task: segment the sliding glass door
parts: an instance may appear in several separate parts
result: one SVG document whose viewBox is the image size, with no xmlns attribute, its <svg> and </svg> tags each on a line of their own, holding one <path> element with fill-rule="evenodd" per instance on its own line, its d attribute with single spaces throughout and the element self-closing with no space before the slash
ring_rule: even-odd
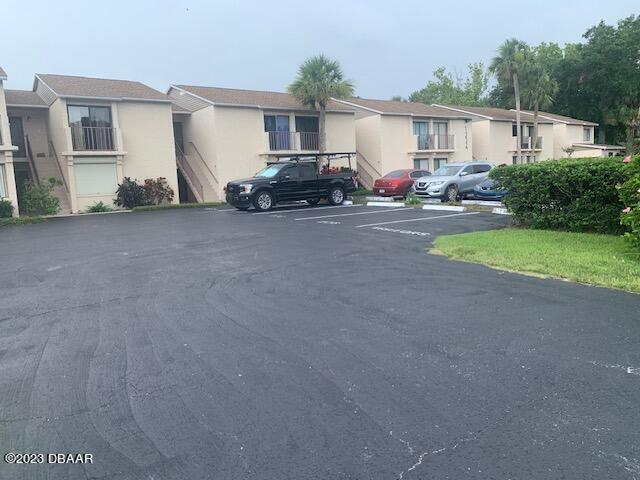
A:
<svg viewBox="0 0 640 480">
<path fill-rule="evenodd" d="M 114 150 L 114 142 L 112 124 L 111 111 L 110 107 L 94 106 L 68 105 L 68 111 L 69 125 L 71 129 L 73 146 L 74 150 Z"/>
<path fill-rule="evenodd" d="M 428 122 L 424 121 L 414 121 L 413 124 L 413 133 L 417 138 L 417 150 L 425 150 L 429 149 L 428 143 L 429 126 Z"/>
<path fill-rule="evenodd" d="M 270 150 L 290 150 L 291 143 L 290 140 L 289 116 L 285 115 L 265 115 L 264 118 L 265 132 L 268 132 Z"/>
</svg>

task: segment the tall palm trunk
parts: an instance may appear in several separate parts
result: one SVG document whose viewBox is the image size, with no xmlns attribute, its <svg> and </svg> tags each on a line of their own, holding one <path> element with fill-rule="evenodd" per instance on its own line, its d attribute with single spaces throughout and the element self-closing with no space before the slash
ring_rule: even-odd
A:
<svg viewBox="0 0 640 480">
<path fill-rule="evenodd" d="M 531 139 L 531 143 L 533 151 L 532 153 L 535 161 L 536 156 L 536 152 L 535 150 L 538 146 L 538 125 L 539 107 L 539 103 L 537 99 L 534 103 L 533 129 L 533 138 Z"/>
<path fill-rule="evenodd" d="M 521 150 L 522 144 L 521 125 L 520 96 L 520 91 L 519 86 L 518 77 L 517 73 L 513 73 L 514 93 L 515 93 L 516 113 L 517 135 L 516 155 L 517 163 L 522 163 L 522 154 Z"/>
<path fill-rule="evenodd" d="M 324 153 L 326 150 L 326 108 L 324 105 L 320 105 L 319 108 L 319 153 Z"/>
</svg>

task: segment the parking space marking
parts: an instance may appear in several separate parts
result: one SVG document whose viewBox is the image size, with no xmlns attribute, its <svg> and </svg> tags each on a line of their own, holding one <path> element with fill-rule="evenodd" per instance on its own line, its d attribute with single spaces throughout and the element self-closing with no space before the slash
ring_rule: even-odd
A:
<svg viewBox="0 0 640 480">
<path fill-rule="evenodd" d="M 255 212 L 251 215 L 267 215 L 279 213 L 285 213 L 289 211 L 293 212 L 297 212 L 299 210 L 321 210 L 325 209 L 346 208 L 350 208 L 362 206 L 363 205 L 340 205 L 317 207 L 313 207 L 308 205 L 294 206 L 288 206 L 277 207 L 271 211 L 261 212 Z"/>
<path fill-rule="evenodd" d="M 339 225 L 342 223 L 338 221 L 321 220 L 316 222 L 319 224 L 324 224 L 335 225 Z"/>
<path fill-rule="evenodd" d="M 375 230 L 388 232 L 406 234 L 410 235 L 423 236 L 430 236 L 431 234 L 427 232 L 423 232 L 407 230 L 389 228 L 380 226 L 376 226 L 371 228 L 373 229 L 371 230 Z"/>
<path fill-rule="evenodd" d="M 377 223 L 360 225 L 359 225 L 354 228 L 358 228 L 371 227 L 380 225 L 395 224 L 400 223 L 422 221 L 446 218 L 461 216 L 480 214 L 482 212 L 464 212 L 466 213 L 461 213 L 446 215 L 441 215 L 437 216 L 408 219 Z"/>
<path fill-rule="evenodd" d="M 319 216 L 307 217 L 296 218 L 295 221 L 328 218 L 336 217 L 349 216 L 369 214 L 380 213 L 385 213 L 401 211 L 408 210 L 414 210 L 414 207 L 404 207 L 406 208 L 401 208 L 380 210 L 360 212 L 353 213 L 337 214 Z"/>
</svg>

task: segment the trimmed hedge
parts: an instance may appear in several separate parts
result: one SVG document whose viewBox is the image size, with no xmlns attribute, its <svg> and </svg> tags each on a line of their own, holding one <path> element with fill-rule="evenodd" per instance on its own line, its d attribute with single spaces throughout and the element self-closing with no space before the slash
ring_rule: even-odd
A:
<svg viewBox="0 0 640 480">
<path fill-rule="evenodd" d="M 616 186 L 626 180 L 625 166 L 619 158 L 575 158 L 529 164 L 509 166 L 493 169 L 489 176 L 498 181 L 509 191 L 503 202 L 512 213 L 516 221 L 532 228 L 562 230 L 577 232 L 589 232 L 619 234 L 625 230 L 620 221 L 620 213 L 624 208 L 619 196 Z"/>
<path fill-rule="evenodd" d="M 625 237 L 635 248 L 640 249 L 640 156 L 636 156 L 626 167 L 626 173 L 629 179 L 619 187 L 619 193 L 622 201 L 626 208 L 622 211 L 621 222 L 629 231 L 625 233 Z"/>
</svg>

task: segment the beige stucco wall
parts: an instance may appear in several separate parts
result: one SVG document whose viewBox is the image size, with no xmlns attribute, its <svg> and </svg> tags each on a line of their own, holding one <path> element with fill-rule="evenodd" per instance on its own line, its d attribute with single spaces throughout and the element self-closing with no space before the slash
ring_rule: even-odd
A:
<svg viewBox="0 0 640 480">
<path fill-rule="evenodd" d="M 360 174 L 360 181 L 370 189 L 374 180 L 382 175 L 382 158 L 381 139 L 382 117 L 379 115 L 371 115 L 369 116 L 358 116 L 355 122 L 357 161 L 358 166 L 357 169 Z"/>
<path fill-rule="evenodd" d="M 507 121 L 478 120 L 473 122 L 472 126 L 473 130 L 473 159 L 492 162 L 496 165 L 504 164 L 511 165 L 516 151 L 517 140 L 512 135 L 512 123 Z M 542 149 L 535 153 L 537 162 L 553 158 L 554 152 L 554 133 L 552 124 L 539 124 L 538 135 L 543 138 Z M 526 162 L 526 155 L 533 155 L 532 151 L 523 150 L 522 154 Z"/>
<path fill-rule="evenodd" d="M 170 104 L 150 102 L 119 102 L 117 106 L 118 127 L 122 141 L 122 148 L 126 153 L 122 161 L 123 176 L 136 178 L 141 182 L 145 179 L 150 178 L 165 177 L 169 185 L 174 191 L 174 203 L 178 202 L 178 192 L 174 140 L 171 109 Z"/>
</svg>

